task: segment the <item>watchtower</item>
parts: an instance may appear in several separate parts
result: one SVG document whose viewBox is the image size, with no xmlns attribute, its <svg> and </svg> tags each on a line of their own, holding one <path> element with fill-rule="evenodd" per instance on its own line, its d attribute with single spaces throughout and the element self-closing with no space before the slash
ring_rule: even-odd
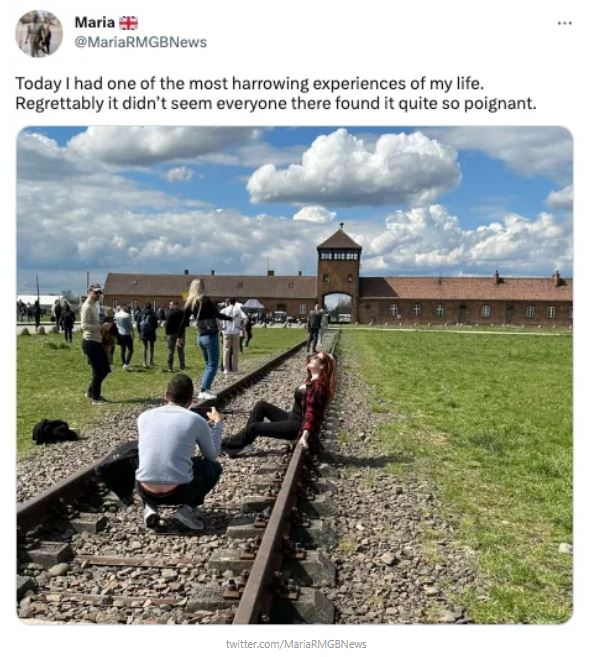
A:
<svg viewBox="0 0 593 657">
<path fill-rule="evenodd" d="M 322 306 L 327 295 L 332 294 L 344 294 L 351 297 L 351 321 L 355 323 L 358 319 L 358 305 L 360 260 L 362 247 L 343 231 L 344 224 L 340 222 L 340 229 L 317 247 L 318 257 L 317 303 Z"/>
</svg>

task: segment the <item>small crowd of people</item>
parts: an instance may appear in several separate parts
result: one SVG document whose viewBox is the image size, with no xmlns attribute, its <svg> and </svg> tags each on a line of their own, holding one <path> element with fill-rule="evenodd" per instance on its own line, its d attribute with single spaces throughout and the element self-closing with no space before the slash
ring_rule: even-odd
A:
<svg viewBox="0 0 593 657">
<path fill-rule="evenodd" d="M 16 305 L 17 321 L 23 322 L 25 321 L 30 322 L 34 321 L 36 328 L 40 325 L 42 315 L 45 314 L 45 310 L 41 308 L 39 301 L 35 300 L 33 304 L 24 302 L 18 299 Z"/>
<path fill-rule="evenodd" d="M 129 306 L 118 306 L 114 314 L 109 308 L 102 314 L 100 302 L 102 287 L 98 284 L 89 285 L 87 298 L 81 309 L 82 347 L 91 367 L 93 377 L 86 393 L 94 404 L 107 403 L 102 394 L 102 382 L 111 370 L 117 344 L 120 348 L 122 368 L 130 371 L 134 347 L 134 326 L 143 346 L 142 363 L 145 368 L 155 366 L 154 353 L 158 328 L 163 327 L 167 346 L 167 371 L 173 372 L 174 358 L 177 353 L 180 370 L 186 370 L 186 331 L 194 318 L 197 329 L 197 343 L 203 355 L 205 367 L 198 396 L 200 400 L 214 399 L 216 395 L 212 391 L 212 386 L 218 370 L 221 353 L 220 342 L 222 337 L 222 361 L 220 366 L 224 374 L 239 372 L 239 355 L 252 341 L 252 319 L 234 298 L 229 299 L 220 310 L 205 293 L 203 280 L 197 279 L 191 283 L 185 303 L 182 308 L 176 300 L 171 301 L 167 310 L 159 307 L 155 312 L 149 302 L 141 309 L 133 309 Z"/>
</svg>

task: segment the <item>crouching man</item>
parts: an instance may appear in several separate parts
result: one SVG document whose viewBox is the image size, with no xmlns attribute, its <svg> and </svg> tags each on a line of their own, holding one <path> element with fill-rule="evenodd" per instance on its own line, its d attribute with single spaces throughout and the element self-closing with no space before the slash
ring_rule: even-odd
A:
<svg viewBox="0 0 593 657">
<path fill-rule="evenodd" d="M 217 459 L 223 435 L 223 422 L 220 413 L 213 407 L 207 416 L 213 426 L 198 414 L 188 410 L 192 403 L 193 391 L 193 382 L 186 374 L 178 374 L 169 381 L 165 395 L 166 405 L 143 412 L 138 419 L 139 441 L 139 464 L 136 474 L 136 489 L 144 503 L 144 519 L 147 527 L 154 529 L 160 524 L 158 505 L 180 505 L 172 519 L 182 530 L 201 531 L 205 526 L 196 507 L 202 504 L 206 495 L 215 486 L 223 470 Z M 196 442 L 203 457 L 193 456 Z"/>
</svg>

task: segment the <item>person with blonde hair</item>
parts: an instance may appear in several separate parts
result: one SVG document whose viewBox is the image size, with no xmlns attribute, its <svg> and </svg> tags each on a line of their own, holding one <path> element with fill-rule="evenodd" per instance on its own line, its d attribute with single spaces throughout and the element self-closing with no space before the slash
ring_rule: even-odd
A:
<svg viewBox="0 0 593 657">
<path fill-rule="evenodd" d="M 336 364 L 332 355 L 324 351 L 307 356 L 306 363 L 307 376 L 304 383 L 295 389 L 293 407 L 289 413 L 263 400 L 257 402 L 251 412 L 246 426 L 235 434 L 223 440 L 221 449 L 230 457 L 248 455 L 252 450 L 250 445 L 258 435 L 286 440 L 295 440 L 299 438 L 302 445 L 315 453 L 319 450 L 319 432 L 325 411 L 335 392 L 336 384 Z"/>
<path fill-rule="evenodd" d="M 184 316 L 177 334 L 177 346 L 181 346 L 183 342 L 183 332 L 188 324 L 192 314 L 196 317 L 198 333 L 197 341 L 204 357 L 205 367 L 202 379 L 200 392 L 197 397 L 201 400 L 210 400 L 215 398 L 216 394 L 212 393 L 211 387 L 217 372 L 220 352 L 219 341 L 219 331 L 217 319 L 228 320 L 233 318 L 218 311 L 216 304 L 205 294 L 205 287 L 203 279 L 194 279 L 190 285 L 187 298 L 184 307 Z"/>
</svg>

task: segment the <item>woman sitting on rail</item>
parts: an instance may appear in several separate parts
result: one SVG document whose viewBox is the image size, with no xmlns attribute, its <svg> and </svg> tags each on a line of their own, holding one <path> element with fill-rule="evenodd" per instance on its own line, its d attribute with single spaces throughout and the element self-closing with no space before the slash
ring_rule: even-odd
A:
<svg viewBox="0 0 593 657">
<path fill-rule="evenodd" d="M 210 390 L 218 368 L 219 352 L 219 344 L 217 319 L 226 320 L 231 319 L 231 317 L 218 311 L 216 306 L 210 298 L 206 296 L 204 282 L 200 279 L 195 279 L 191 282 L 184 309 L 184 317 L 180 324 L 177 336 L 177 346 L 181 347 L 183 343 L 185 327 L 189 325 L 189 319 L 192 314 L 196 316 L 198 332 L 198 344 L 201 348 L 206 365 L 201 384 L 201 390 L 198 396 L 199 400 L 210 400 L 216 397 Z"/>
<path fill-rule="evenodd" d="M 258 401 L 251 412 L 247 424 L 242 430 L 222 441 L 222 451 L 231 457 L 247 455 L 253 451 L 253 447 L 248 447 L 258 435 L 294 441 L 299 435 L 301 444 L 315 453 L 319 448 L 319 432 L 324 413 L 334 394 L 336 385 L 336 367 L 334 357 L 325 352 L 318 352 L 307 357 L 306 363 L 307 377 L 304 383 L 295 389 L 293 407 L 289 413 L 263 400 Z"/>
</svg>

